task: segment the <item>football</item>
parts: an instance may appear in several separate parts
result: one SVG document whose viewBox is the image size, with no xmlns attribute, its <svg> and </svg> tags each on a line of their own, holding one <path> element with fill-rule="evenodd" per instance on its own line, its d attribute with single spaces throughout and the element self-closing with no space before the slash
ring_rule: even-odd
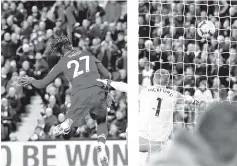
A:
<svg viewBox="0 0 237 166">
<path fill-rule="evenodd" d="M 203 21 L 202 21 L 198 24 L 197 31 L 198 35 L 203 38 L 208 38 L 214 35 L 215 31 L 215 26 L 211 21 L 205 20 Z"/>
</svg>

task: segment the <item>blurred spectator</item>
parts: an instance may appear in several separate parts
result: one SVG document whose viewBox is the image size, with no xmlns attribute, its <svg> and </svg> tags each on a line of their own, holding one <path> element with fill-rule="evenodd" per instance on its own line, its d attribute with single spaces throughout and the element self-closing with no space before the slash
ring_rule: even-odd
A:
<svg viewBox="0 0 237 166">
<path fill-rule="evenodd" d="M 46 137 L 45 133 L 44 132 L 43 128 L 37 126 L 35 129 L 34 133 L 33 134 L 30 138 L 29 141 L 41 141 L 45 139 Z"/>
<path fill-rule="evenodd" d="M 46 108 L 45 113 L 45 125 L 50 126 L 48 127 L 54 126 L 58 124 L 58 120 L 57 116 L 54 115 L 53 112 L 52 108 Z"/>
<path fill-rule="evenodd" d="M 18 139 L 16 135 L 12 133 L 9 135 L 10 141 L 18 141 Z"/>
<path fill-rule="evenodd" d="M 152 84 L 151 78 L 153 74 L 154 70 L 151 68 L 150 67 L 150 63 L 146 63 L 144 69 L 142 70 L 142 74 L 143 80 L 142 78 L 143 82 L 142 80 L 142 86 L 147 87 L 147 86 L 151 86 Z"/>
<path fill-rule="evenodd" d="M 118 128 L 115 124 L 111 124 L 109 130 L 109 137 L 113 138 L 117 138 L 118 136 Z"/>
<path fill-rule="evenodd" d="M 11 107 L 12 111 L 16 112 L 15 113 L 19 115 L 20 113 L 21 106 L 21 102 L 18 97 L 16 93 L 16 89 L 14 87 L 10 87 L 8 93 L 7 97 L 9 104 Z M 17 120 L 21 121 L 20 120 L 19 117 L 17 115 Z"/>
<path fill-rule="evenodd" d="M 63 34 L 68 36 L 72 42 L 74 47 L 92 52 L 92 54 L 100 60 L 113 76 L 112 80 L 126 81 L 127 57 L 127 29 L 127 20 L 126 11 L 124 11 L 125 2 L 107 1 L 109 2 L 96 1 L 92 2 L 86 1 L 34 1 L 20 1 L 18 2 L 2 1 L 2 10 L 1 35 L 2 39 L 1 74 L 1 97 L 6 100 L 7 104 L 2 103 L 2 125 L 4 129 L 2 140 L 10 140 L 9 135 L 13 130 L 17 130 L 16 123 L 21 121 L 21 113 L 26 113 L 25 106 L 31 102 L 31 97 L 39 94 L 45 106 L 41 113 L 43 119 L 39 120 L 34 132 L 30 139 L 31 141 L 38 140 L 48 140 L 57 139 L 52 136 L 52 132 L 54 125 L 63 122 L 67 111 L 70 107 L 70 86 L 68 82 L 65 78 L 60 76 L 45 89 L 40 90 L 30 86 L 23 88 L 19 83 L 19 78 L 27 76 L 31 76 L 37 79 L 42 79 L 58 61 L 63 54 L 51 51 L 51 47 L 54 38 Z M 86 120 L 84 127 L 86 131 L 74 135 L 78 137 L 89 137 L 93 139 L 97 137 L 95 124 L 90 120 Z M 116 111 L 120 108 L 117 100 L 111 114 L 115 118 Z M 126 114 L 127 108 L 126 103 L 122 112 Z M 125 98 L 125 94 L 121 94 L 121 100 Z M 126 115 L 122 116 L 126 119 Z"/>
<path fill-rule="evenodd" d="M 60 107 L 56 104 L 56 100 L 55 96 L 51 95 L 49 98 L 49 102 L 48 107 L 52 109 L 53 111 L 53 115 L 55 115 L 57 117 L 61 112 L 61 111 Z"/>
<path fill-rule="evenodd" d="M 213 99 L 211 91 L 209 90 L 207 86 L 207 82 L 206 80 L 202 80 L 199 84 L 199 85 L 194 94 L 195 99 L 199 100 L 197 101 L 202 101 L 209 102 Z"/>
<path fill-rule="evenodd" d="M 65 118 L 65 114 L 61 113 L 58 115 L 58 123 L 60 123 L 64 122 Z"/>
<path fill-rule="evenodd" d="M 107 4 L 105 8 L 105 15 L 104 20 L 108 22 L 114 22 L 118 21 L 119 17 L 120 19 L 121 13 L 121 7 L 119 3 L 115 1 L 110 0 Z"/>
<path fill-rule="evenodd" d="M 54 82 L 55 88 L 56 86 L 57 94 L 57 98 L 59 105 L 62 105 L 65 100 L 65 89 L 67 89 L 63 86 L 62 85 L 62 80 L 60 78 L 56 78 Z"/>
<path fill-rule="evenodd" d="M 9 139 L 9 135 L 11 132 L 16 130 L 16 125 L 17 121 L 15 120 L 16 114 L 12 108 L 11 107 L 11 106 L 6 98 L 2 98 L 1 109 L 1 121 L 3 128 L 2 128 L 4 133 L 4 137 L 2 138 L 7 139 Z"/>
<path fill-rule="evenodd" d="M 4 67 L 2 67 L 1 74 L 1 83 L 3 87 L 6 87 L 8 81 L 7 74 L 8 74 L 6 68 Z"/>
<path fill-rule="evenodd" d="M 43 58 L 40 52 L 37 52 L 36 55 L 35 59 L 36 59 L 35 65 L 35 69 L 34 74 L 36 79 L 40 79 L 45 78 L 43 77 L 47 74 L 48 68 L 49 70 L 48 64 Z"/>
<path fill-rule="evenodd" d="M 86 124 L 81 127 L 78 128 L 76 132 L 77 132 L 77 135 L 78 133 L 80 137 L 85 138 L 90 138 L 95 139 L 97 138 L 96 131 L 96 124 L 94 120 L 90 118 L 86 119 Z"/>
<path fill-rule="evenodd" d="M 234 98 L 237 94 L 237 83 L 234 83 L 231 90 L 228 92 L 228 99 L 230 100 L 234 99 Z"/>
<path fill-rule="evenodd" d="M 117 126 L 118 133 L 124 133 L 126 130 L 126 119 L 124 118 L 125 114 L 124 115 L 121 111 L 117 111 L 116 114 L 116 119 L 113 123 Z"/>
</svg>

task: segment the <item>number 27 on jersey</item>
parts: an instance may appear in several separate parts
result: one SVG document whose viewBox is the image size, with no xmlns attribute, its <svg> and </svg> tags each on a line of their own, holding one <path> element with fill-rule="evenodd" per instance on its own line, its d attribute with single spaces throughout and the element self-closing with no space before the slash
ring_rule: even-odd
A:
<svg viewBox="0 0 237 166">
<path fill-rule="evenodd" d="M 76 60 L 72 60 L 67 63 L 67 67 L 68 69 L 72 68 L 73 64 L 74 64 L 75 69 L 74 67 L 73 78 L 74 78 L 84 73 L 84 72 L 88 72 L 90 71 L 89 66 L 89 56 L 83 56 L 78 59 L 80 60 L 78 61 Z M 79 70 L 79 61 L 80 61 L 85 61 L 85 69 L 81 70 Z"/>
</svg>

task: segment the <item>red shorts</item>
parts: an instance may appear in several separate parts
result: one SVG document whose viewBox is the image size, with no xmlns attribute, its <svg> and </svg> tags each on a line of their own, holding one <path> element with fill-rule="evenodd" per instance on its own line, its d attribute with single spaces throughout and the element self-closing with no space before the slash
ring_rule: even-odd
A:
<svg viewBox="0 0 237 166">
<path fill-rule="evenodd" d="M 90 114 L 93 119 L 96 120 L 98 116 L 99 117 L 106 117 L 107 113 L 107 109 L 106 96 L 105 90 L 102 87 L 96 86 L 93 87 L 80 90 L 77 92 L 72 96 L 71 97 L 71 106 L 68 112 L 67 113 L 66 117 L 72 119 L 73 121 L 73 127 L 78 127 L 82 126 L 85 122 L 85 119 L 86 115 Z"/>
</svg>

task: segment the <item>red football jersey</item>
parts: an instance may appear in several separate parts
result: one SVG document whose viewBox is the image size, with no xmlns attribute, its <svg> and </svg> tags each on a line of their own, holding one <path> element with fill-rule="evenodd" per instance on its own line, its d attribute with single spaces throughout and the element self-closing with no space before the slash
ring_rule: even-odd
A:
<svg viewBox="0 0 237 166">
<path fill-rule="evenodd" d="M 71 50 L 64 55 L 48 74 L 44 79 L 40 80 L 34 80 L 32 84 L 36 87 L 39 88 L 43 88 L 45 87 L 56 78 L 59 74 L 63 73 L 64 75 L 72 85 L 71 93 L 72 95 L 79 90 L 82 89 L 88 88 L 94 86 L 101 86 L 101 83 L 96 80 L 96 79 L 100 78 L 100 75 L 104 76 L 103 77 L 108 79 L 110 76 L 108 72 L 103 66 L 100 61 L 93 56 L 90 52 L 86 51 L 75 50 Z"/>
<path fill-rule="evenodd" d="M 100 63 L 100 61 L 95 58 L 92 54 L 86 51 L 80 51 L 74 50 L 69 52 L 62 58 L 63 64 L 62 62 L 62 66 L 64 69 L 63 71 L 64 75 L 72 85 L 72 94 L 77 91 L 81 89 L 83 89 L 97 85 L 101 85 L 96 79 L 100 78 L 100 76 L 96 63 Z"/>
</svg>

